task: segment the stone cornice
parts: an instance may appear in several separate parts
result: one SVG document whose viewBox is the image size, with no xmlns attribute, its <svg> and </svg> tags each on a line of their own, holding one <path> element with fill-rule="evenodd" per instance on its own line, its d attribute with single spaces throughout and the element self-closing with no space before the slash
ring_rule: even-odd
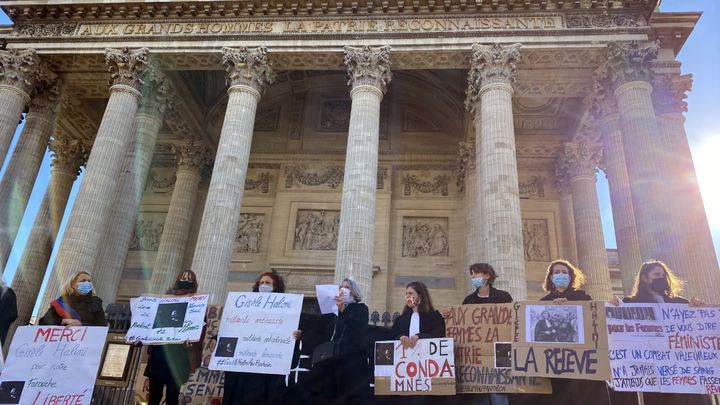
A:
<svg viewBox="0 0 720 405">
<path fill-rule="evenodd" d="M 400 0 L 391 0 L 381 3 L 365 0 L 353 2 L 336 2 L 332 3 L 320 0 L 312 0 L 305 2 L 282 0 L 271 3 L 265 0 L 220 1 L 214 0 L 197 1 L 129 2 L 110 4 L 98 1 L 74 0 L 44 0 L 0 1 L 3 9 L 13 21 L 32 20 L 70 20 L 85 19 L 100 20 L 134 18 L 187 18 L 248 16 L 261 15 L 303 15 L 352 14 L 430 13 L 465 12 L 481 12 L 492 13 L 534 11 L 554 11 L 572 13 L 582 10 L 597 10 L 604 11 L 615 10 L 626 11 L 630 10 L 639 12 L 647 18 L 652 14 L 656 6 L 657 0 L 640 1 L 621 1 L 607 2 L 603 1 L 533 0 L 495 0 L 491 2 L 475 0 L 449 0 L 441 2 L 434 0 L 422 0 L 411 2 Z"/>
</svg>

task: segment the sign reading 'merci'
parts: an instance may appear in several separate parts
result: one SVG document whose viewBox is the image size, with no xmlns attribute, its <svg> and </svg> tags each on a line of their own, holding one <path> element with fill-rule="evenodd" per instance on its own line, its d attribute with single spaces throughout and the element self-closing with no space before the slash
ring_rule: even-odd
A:
<svg viewBox="0 0 720 405">
<path fill-rule="evenodd" d="M 552 30 L 565 28 L 564 19 L 559 14 L 539 16 L 476 17 L 460 18 L 417 18 L 395 19 L 304 19 L 280 21 L 254 20 L 202 22 L 152 23 L 80 23 L 72 33 L 66 31 L 65 35 L 80 37 L 165 36 L 195 36 L 245 34 L 346 34 L 448 32 L 503 30 Z"/>
</svg>

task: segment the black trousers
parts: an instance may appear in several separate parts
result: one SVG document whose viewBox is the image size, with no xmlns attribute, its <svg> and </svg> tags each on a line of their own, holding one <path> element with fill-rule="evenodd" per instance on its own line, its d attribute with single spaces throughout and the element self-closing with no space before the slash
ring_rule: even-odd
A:
<svg viewBox="0 0 720 405">
<path fill-rule="evenodd" d="M 163 395 L 163 389 L 167 387 L 165 391 L 166 396 L 165 405 L 178 405 L 179 399 L 180 387 L 171 381 L 166 381 L 151 379 L 149 379 L 149 400 L 148 405 L 160 405 Z"/>
</svg>

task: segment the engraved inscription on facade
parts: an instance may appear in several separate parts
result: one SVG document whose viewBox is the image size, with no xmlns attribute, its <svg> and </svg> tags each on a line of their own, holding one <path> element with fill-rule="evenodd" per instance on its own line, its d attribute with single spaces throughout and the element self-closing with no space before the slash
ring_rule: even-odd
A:
<svg viewBox="0 0 720 405">
<path fill-rule="evenodd" d="M 134 234 L 131 240 L 130 250 L 151 251 L 157 251 L 159 246 L 164 226 L 164 222 L 152 220 L 141 219 L 137 222 Z"/>
<path fill-rule="evenodd" d="M 522 219 L 523 231 L 523 237 L 525 261 L 534 261 L 545 262 L 550 261 L 550 253 L 548 224 L 546 219 Z"/>
<path fill-rule="evenodd" d="M 235 238 L 235 244 L 234 251 L 240 253 L 259 253 L 263 232 L 265 214 L 247 213 L 241 213 L 240 216 L 238 228 Z"/>
<path fill-rule="evenodd" d="M 544 185 L 546 181 L 545 177 L 536 175 L 532 175 L 530 179 L 524 182 L 520 181 L 519 184 L 519 190 L 520 198 L 526 198 L 524 199 L 535 197 L 544 198 L 545 196 Z"/>
<path fill-rule="evenodd" d="M 334 100 L 325 100 L 321 102 L 320 115 L 317 130 L 323 132 L 347 132 L 349 127 L 351 104 L 351 100 L 347 99 L 336 99 Z"/>
<path fill-rule="evenodd" d="M 337 249 L 338 236 L 340 217 L 340 210 L 335 210 L 302 209 L 297 211 L 293 248 L 295 250 L 321 250 L 328 251 Z"/>
<path fill-rule="evenodd" d="M 402 257 L 437 256 L 449 256 L 449 221 L 447 217 L 403 217 Z"/>
</svg>

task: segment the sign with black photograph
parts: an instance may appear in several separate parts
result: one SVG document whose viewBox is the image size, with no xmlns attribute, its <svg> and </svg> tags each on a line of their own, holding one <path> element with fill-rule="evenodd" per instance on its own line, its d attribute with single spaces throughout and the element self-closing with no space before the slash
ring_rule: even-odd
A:
<svg viewBox="0 0 720 405">
<path fill-rule="evenodd" d="M 195 295 L 182 297 L 159 297 L 143 296 L 131 299 L 131 308 L 132 314 L 131 325 L 126 336 L 126 342 L 141 342 L 145 344 L 167 344 L 182 343 L 187 341 L 194 342 L 199 341 L 203 327 L 208 299 L 208 295 Z"/>
</svg>

